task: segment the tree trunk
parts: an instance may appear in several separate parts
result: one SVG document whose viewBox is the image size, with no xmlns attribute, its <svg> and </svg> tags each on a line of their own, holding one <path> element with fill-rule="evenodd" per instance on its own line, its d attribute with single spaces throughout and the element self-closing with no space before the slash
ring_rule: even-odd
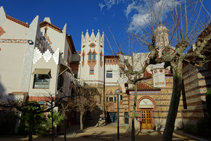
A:
<svg viewBox="0 0 211 141">
<path fill-rule="evenodd" d="M 33 129 L 34 115 L 32 109 L 30 112 L 30 121 L 29 134 L 29 139 L 27 140 L 32 141 L 32 135 Z"/>
<path fill-rule="evenodd" d="M 135 122 L 134 124 L 135 114 L 136 107 L 137 97 L 137 82 L 135 85 L 135 92 L 134 101 L 132 115 L 132 128 L 131 137 L 132 141 L 135 141 Z"/>
<path fill-rule="evenodd" d="M 64 119 L 64 141 L 66 141 L 66 117 L 65 119 L 66 115 L 65 117 L 65 112 L 63 113 Z"/>
<path fill-rule="evenodd" d="M 182 87 L 182 64 L 183 64 L 181 60 L 179 60 L 178 63 L 177 67 L 173 68 L 173 90 L 170 105 L 167 118 L 166 124 L 163 135 L 163 141 L 172 141 L 173 134 L 175 122 L 177 114 L 179 104 L 180 100 L 181 93 Z"/>
<path fill-rule="evenodd" d="M 84 113 L 80 112 L 80 130 L 83 130 L 83 114 Z"/>
</svg>

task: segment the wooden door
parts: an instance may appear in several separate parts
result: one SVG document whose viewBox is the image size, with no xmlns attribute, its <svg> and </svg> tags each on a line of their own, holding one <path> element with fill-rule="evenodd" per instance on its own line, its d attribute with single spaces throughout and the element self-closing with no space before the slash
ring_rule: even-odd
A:
<svg viewBox="0 0 211 141">
<path fill-rule="evenodd" d="M 141 129 L 152 129 L 152 124 L 151 115 L 151 111 L 141 111 L 141 116 L 142 120 L 141 125 Z"/>
</svg>

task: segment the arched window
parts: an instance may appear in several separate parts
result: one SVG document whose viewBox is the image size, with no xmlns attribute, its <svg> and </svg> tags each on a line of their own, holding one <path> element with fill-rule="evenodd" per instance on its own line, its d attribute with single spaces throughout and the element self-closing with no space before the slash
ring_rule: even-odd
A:
<svg viewBox="0 0 211 141">
<path fill-rule="evenodd" d="M 96 60 L 96 53 L 94 51 L 93 56 L 93 58 L 91 59 Z"/>
<path fill-rule="evenodd" d="M 88 60 L 91 60 L 91 57 L 92 55 L 90 51 L 88 58 Z"/>
<path fill-rule="evenodd" d="M 109 100 L 109 96 L 107 94 L 106 96 L 106 102 L 110 101 Z"/>
<path fill-rule="evenodd" d="M 83 62 L 84 60 L 84 55 L 83 53 L 82 60 Z"/>
<path fill-rule="evenodd" d="M 117 96 L 115 94 L 114 97 L 114 102 L 116 103 Z"/>
<path fill-rule="evenodd" d="M 112 91 L 109 95 L 109 102 L 113 102 L 113 94 Z"/>
</svg>

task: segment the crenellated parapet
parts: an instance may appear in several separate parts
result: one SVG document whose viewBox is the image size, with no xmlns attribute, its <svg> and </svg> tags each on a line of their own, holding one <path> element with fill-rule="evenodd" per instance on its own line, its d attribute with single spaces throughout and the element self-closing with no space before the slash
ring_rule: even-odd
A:
<svg viewBox="0 0 211 141">
<path fill-rule="evenodd" d="M 103 32 L 101 37 L 99 29 L 98 32 L 96 36 L 95 37 L 94 31 L 93 29 L 90 37 L 87 29 L 85 36 L 82 31 L 81 43 L 82 47 L 84 47 L 89 44 L 91 43 L 95 43 L 90 47 L 93 47 L 97 45 L 100 45 L 98 46 L 103 47 L 104 43 L 104 32 Z"/>
</svg>

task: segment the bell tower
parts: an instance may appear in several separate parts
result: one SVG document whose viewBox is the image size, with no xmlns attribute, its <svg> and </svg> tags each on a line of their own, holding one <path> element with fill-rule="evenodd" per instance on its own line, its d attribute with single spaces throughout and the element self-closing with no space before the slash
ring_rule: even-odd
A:
<svg viewBox="0 0 211 141">
<path fill-rule="evenodd" d="M 94 30 L 92 30 L 91 37 L 89 34 L 87 29 L 85 36 L 82 31 L 81 40 L 81 53 L 79 78 L 83 79 L 85 82 L 86 83 L 92 86 L 99 88 L 103 88 L 104 82 L 104 32 L 103 32 L 101 37 L 99 29 L 95 37 Z"/>
<path fill-rule="evenodd" d="M 155 29 L 154 34 L 156 38 L 156 48 L 160 48 L 165 47 L 169 45 L 169 38 L 168 40 L 169 30 L 163 25 L 161 24 Z"/>
</svg>

